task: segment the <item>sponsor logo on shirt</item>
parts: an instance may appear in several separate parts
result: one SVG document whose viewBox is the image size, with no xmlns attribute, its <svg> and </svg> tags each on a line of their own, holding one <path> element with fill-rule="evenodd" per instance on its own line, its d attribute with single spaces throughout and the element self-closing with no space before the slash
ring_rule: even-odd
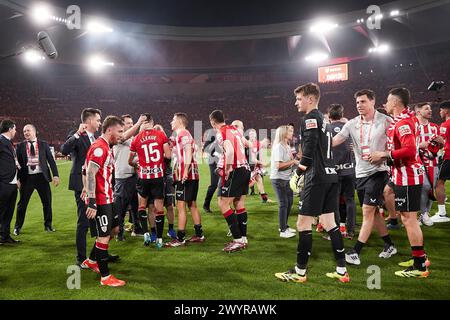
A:
<svg viewBox="0 0 450 320">
<path fill-rule="evenodd" d="M 96 148 L 93 153 L 94 153 L 94 156 L 96 157 L 100 157 L 103 155 L 103 151 L 102 148 Z"/>
<path fill-rule="evenodd" d="M 446 134 L 446 132 L 447 128 L 445 127 L 441 127 L 440 130 L 441 135 L 442 134 Z"/>
<path fill-rule="evenodd" d="M 337 127 L 335 127 L 334 130 L 335 133 L 339 133 L 341 130 L 341 128 Z"/>
<path fill-rule="evenodd" d="M 340 164 L 336 165 L 336 170 L 347 170 L 352 169 L 354 168 L 354 164 L 352 163 L 347 163 L 345 164 Z"/>
<path fill-rule="evenodd" d="M 162 169 L 160 168 L 142 168 L 141 171 L 142 174 L 156 174 L 162 172 Z"/>
<path fill-rule="evenodd" d="M 410 128 L 409 125 L 403 125 L 398 128 L 398 131 L 401 137 L 406 136 L 404 135 L 410 134 L 412 133 Z"/>
<path fill-rule="evenodd" d="M 334 168 L 330 168 L 326 167 L 325 170 L 326 174 L 330 175 L 334 175 L 337 174 L 336 169 Z"/>
<path fill-rule="evenodd" d="M 316 119 L 307 119 L 306 121 L 305 119 L 306 130 L 315 129 L 319 128 L 318 127 L 318 124 Z"/>
</svg>

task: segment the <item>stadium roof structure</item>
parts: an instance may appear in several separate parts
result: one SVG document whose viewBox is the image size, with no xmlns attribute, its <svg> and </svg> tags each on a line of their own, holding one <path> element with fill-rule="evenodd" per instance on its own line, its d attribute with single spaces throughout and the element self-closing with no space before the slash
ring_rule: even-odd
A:
<svg viewBox="0 0 450 320">
<path fill-rule="evenodd" d="M 303 1 L 287 2 L 283 0 L 273 1 L 267 6 L 265 2 L 249 1 L 252 5 L 231 1 L 221 7 L 209 7 L 205 1 L 182 1 L 185 7 L 172 1 L 162 1 L 157 5 L 152 1 L 139 4 L 128 1 L 91 1 L 81 0 L 77 2 L 81 8 L 82 21 L 88 21 L 99 16 L 105 19 L 114 29 L 113 34 L 96 37 L 86 36 L 85 30 L 67 30 L 63 24 L 56 23 L 45 28 L 52 38 L 60 54 L 60 63 L 83 63 L 82 58 L 86 52 L 100 51 L 111 56 L 117 66 L 157 68 L 189 68 L 281 64 L 300 60 L 313 50 L 326 50 L 336 61 L 367 56 L 369 48 L 384 42 L 391 43 L 394 50 L 450 41 L 450 33 L 445 31 L 450 29 L 450 0 L 418 0 L 376 1 L 384 14 L 381 30 L 369 30 L 365 24 L 369 16 L 366 12 L 367 6 L 374 1 Z M 28 21 L 27 16 L 32 8 L 33 0 L 0 0 L 0 23 L 2 27 L 3 40 L 0 46 L 0 53 L 6 53 L 34 40 L 36 34 L 40 29 Z M 326 18 L 340 26 L 332 35 L 318 37 L 311 34 L 310 28 L 320 18 Z M 54 15 L 66 18 L 66 6 L 72 1 L 60 0 L 54 8 Z M 393 17 L 388 15 L 394 10 L 399 10 L 400 15 Z M 365 19 L 364 23 L 358 23 L 359 19 Z"/>
</svg>

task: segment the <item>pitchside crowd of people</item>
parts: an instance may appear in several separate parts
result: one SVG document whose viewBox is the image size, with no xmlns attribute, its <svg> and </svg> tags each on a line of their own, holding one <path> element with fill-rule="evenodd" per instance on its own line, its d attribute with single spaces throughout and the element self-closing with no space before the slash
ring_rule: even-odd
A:
<svg viewBox="0 0 450 320">
<path fill-rule="evenodd" d="M 398 218 L 402 220 L 411 245 L 412 259 L 401 264 L 405 269 L 395 273 L 402 277 L 428 277 L 430 262 L 424 250 L 421 224 L 428 226 L 449 221 L 445 208 L 445 182 L 450 176 L 450 100 L 440 104 L 440 114 L 444 122 L 440 127 L 430 121 L 432 112 L 430 103 L 422 103 L 410 108 L 410 93 L 406 88 L 391 89 L 384 109 L 375 110 L 376 94 L 370 90 L 361 90 L 354 95 L 359 116 L 350 120 L 345 119 L 343 105 L 331 105 L 326 116 L 319 111 L 320 90 L 317 84 L 308 84 L 295 89 L 297 111 L 306 114 L 300 119 L 299 136 L 294 135 L 295 126 L 291 124 L 277 128 L 273 141 L 266 139 L 259 141 L 255 130 L 244 131 L 244 124 L 238 120 L 226 125 L 223 111 L 215 110 L 208 116 L 212 128 L 201 150 L 207 154 L 211 180 L 202 209 L 211 214 L 211 201 L 217 191 L 219 209 L 225 219 L 232 239 L 222 250 L 229 253 L 246 249 L 248 245 L 246 197 L 256 187 L 263 203 L 271 202 L 264 188 L 263 179 L 270 164 L 264 162 L 261 152 L 271 144 L 270 180 L 278 201 L 279 234 L 281 238 L 293 238 L 299 233 L 296 264 L 294 269 L 274 275 L 282 281 L 306 282 L 307 263 L 312 247 L 312 225 L 316 225 L 319 232 L 327 231 L 324 238 L 330 240 L 337 263 L 336 271 L 326 275 L 342 282 L 351 281 L 345 264 L 360 265 L 363 248 L 375 227 L 384 243 L 379 258 L 389 258 L 398 252 L 389 234 L 389 229 L 400 229 Z M 84 269 L 91 269 L 101 275 L 101 285 L 122 287 L 126 283 L 109 274 L 108 263 L 120 259 L 108 252 L 109 242 L 114 237 L 120 241 L 125 239 L 127 211 L 133 226 L 131 236 L 143 236 L 145 247 L 154 243 L 157 249 L 184 246 L 188 243 L 203 243 L 205 239 L 197 197 L 200 179 L 197 160 L 199 149 L 188 129 L 189 114 L 175 113 L 171 122 L 171 135 L 166 135 L 164 128 L 155 123 L 150 114 L 142 114 L 135 124 L 130 115 L 107 116 L 102 123 L 102 111 L 92 108 L 82 110 L 80 127 L 70 133 L 61 148 L 62 154 L 71 156 L 72 164 L 68 188 L 74 192 L 78 216 L 76 232 L 77 264 Z M 16 204 L 17 195 L 20 191 L 14 235 L 20 234 L 29 200 L 34 190 L 38 190 L 43 206 L 46 231 L 53 233 L 50 182 L 59 185 L 58 170 L 47 143 L 38 139 L 36 129 L 31 123 L 23 128 L 25 141 L 15 146 L 11 142 L 16 132 L 15 122 L 4 119 L 1 123 L 0 149 L 0 244 L 17 243 L 10 235 L 10 225 Z M 355 190 L 362 208 L 363 220 L 355 246 L 345 253 L 342 239 L 355 237 L 356 214 Z M 299 196 L 299 217 L 295 228 L 290 227 L 288 221 L 294 202 L 295 195 Z M 194 228 L 192 237 L 186 236 L 187 210 L 191 213 Z M 96 240 L 88 253 L 86 237 L 88 230 Z M 168 223 L 167 235 L 171 241 L 162 242 L 166 215 Z M 437 199 L 438 213 L 431 215 L 431 205 Z M 177 214 L 177 226 L 175 230 L 175 207 Z M 384 212 L 390 216 L 385 224 Z"/>
</svg>

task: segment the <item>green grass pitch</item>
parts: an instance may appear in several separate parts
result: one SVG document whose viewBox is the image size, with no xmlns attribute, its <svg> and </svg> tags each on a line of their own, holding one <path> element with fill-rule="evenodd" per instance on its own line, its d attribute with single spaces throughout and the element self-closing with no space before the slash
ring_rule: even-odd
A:
<svg viewBox="0 0 450 320">
<path fill-rule="evenodd" d="M 248 197 L 247 207 L 249 214 L 249 249 L 228 255 L 222 252 L 223 245 L 228 241 L 226 224 L 213 200 L 213 214 L 203 214 L 203 224 L 207 241 L 203 244 L 190 245 L 186 247 L 157 250 L 154 246 L 147 248 L 142 246 L 142 238 L 131 238 L 128 233 L 125 242 L 111 241 L 110 252 L 121 255 L 121 262 L 109 265 L 113 275 L 128 282 L 124 288 L 106 288 L 100 286 L 98 275 L 88 270 L 81 271 L 81 289 L 68 290 L 66 283 L 68 278 L 67 268 L 75 262 L 75 240 L 76 212 L 73 192 L 66 190 L 71 163 L 64 161 L 58 162 L 62 184 L 56 189 L 52 185 L 55 234 L 44 233 L 41 204 L 35 191 L 29 206 L 25 223 L 20 236 L 21 243 L 15 246 L 7 245 L 0 246 L 0 299 L 210 299 L 409 299 L 450 299 L 450 224 L 440 224 L 430 228 L 424 226 L 425 246 L 432 263 L 429 279 L 402 279 L 394 276 L 394 271 L 399 270 L 397 263 L 409 259 L 410 249 L 404 229 L 391 233 L 400 253 L 387 261 L 377 257 L 382 248 L 382 240 L 374 233 L 363 253 L 361 267 L 349 267 L 351 282 L 345 285 L 325 277 L 325 273 L 334 270 L 334 261 L 329 242 L 314 232 L 313 253 L 311 257 L 308 282 L 304 284 L 283 283 L 274 278 L 274 273 L 292 268 L 296 260 L 297 238 L 283 239 L 278 237 L 277 203 L 263 204 L 257 196 Z M 369 290 L 367 286 L 367 267 L 374 264 L 381 268 L 381 290 Z M 200 165 L 201 179 L 198 205 L 201 205 L 209 182 L 209 174 L 207 165 Z M 270 198 L 276 200 L 267 176 L 265 182 Z M 291 226 L 296 226 L 296 208 L 289 221 Z M 193 233 L 192 221 L 188 218 L 188 235 Z M 346 248 L 351 247 L 355 241 L 344 240 Z M 361 223 L 361 213 L 358 207 L 358 222 Z M 92 245 L 94 239 L 88 239 L 88 248 Z"/>
</svg>

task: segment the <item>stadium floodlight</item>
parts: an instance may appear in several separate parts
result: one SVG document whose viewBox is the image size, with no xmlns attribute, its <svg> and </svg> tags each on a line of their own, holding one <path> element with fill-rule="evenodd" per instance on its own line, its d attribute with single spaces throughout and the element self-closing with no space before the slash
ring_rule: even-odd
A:
<svg viewBox="0 0 450 320">
<path fill-rule="evenodd" d="M 105 67 L 113 67 L 114 65 L 114 63 L 106 60 L 100 56 L 93 56 L 89 59 L 88 60 L 88 66 L 91 71 L 96 72 L 102 71 Z"/>
<path fill-rule="evenodd" d="M 34 21 L 38 24 L 43 24 L 47 22 L 52 19 L 52 14 L 51 10 L 49 6 L 43 3 L 40 3 L 33 7 L 31 11 L 31 15 Z"/>
<path fill-rule="evenodd" d="M 390 51 L 390 46 L 386 44 L 383 44 L 376 47 L 371 48 L 369 49 L 369 53 L 385 54 L 386 53 Z"/>
<path fill-rule="evenodd" d="M 399 15 L 400 13 L 400 11 L 398 10 L 394 10 L 390 12 L 390 16 L 393 17 L 395 17 Z"/>
<path fill-rule="evenodd" d="M 329 55 L 325 53 L 321 52 L 317 52 L 315 53 L 310 55 L 306 57 L 305 58 L 306 61 L 311 62 L 317 63 L 322 62 L 328 59 L 329 57 Z"/>
<path fill-rule="evenodd" d="M 339 27 L 339 25 L 330 21 L 320 21 L 311 26 L 310 31 L 312 33 L 324 34 L 329 32 Z"/>
<path fill-rule="evenodd" d="M 23 56 L 26 63 L 30 65 L 35 65 L 44 60 L 45 60 L 45 57 L 39 52 L 35 50 L 27 50 L 24 54 Z"/>
<path fill-rule="evenodd" d="M 112 33 L 113 31 L 114 30 L 110 27 L 101 22 L 96 20 L 91 20 L 93 21 L 89 21 L 87 25 L 87 31 L 90 33 L 95 34 L 108 33 Z"/>
</svg>

